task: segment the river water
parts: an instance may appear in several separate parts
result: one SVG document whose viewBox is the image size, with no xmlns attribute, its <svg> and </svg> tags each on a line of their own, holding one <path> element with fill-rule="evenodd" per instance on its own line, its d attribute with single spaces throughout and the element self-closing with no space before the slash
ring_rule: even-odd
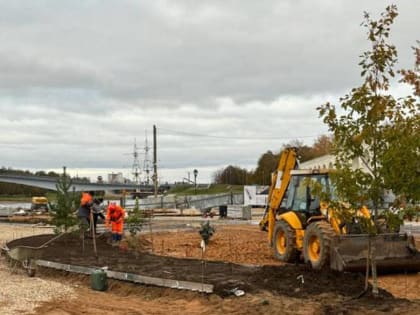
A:
<svg viewBox="0 0 420 315">
<path fill-rule="evenodd" d="M 10 215 L 15 212 L 21 209 L 30 209 L 31 205 L 31 203 L 29 202 L 13 202 L 1 201 L 0 204 L 0 216 L 5 216 Z"/>
</svg>

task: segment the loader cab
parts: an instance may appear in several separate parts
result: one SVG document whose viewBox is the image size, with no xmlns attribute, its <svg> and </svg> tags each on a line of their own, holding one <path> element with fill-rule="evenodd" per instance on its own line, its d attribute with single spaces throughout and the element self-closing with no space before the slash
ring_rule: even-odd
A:
<svg viewBox="0 0 420 315">
<path fill-rule="evenodd" d="M 288 197 L 286 203 L 286 210 L 295 212 L 300 216 L 305 216 L 307 219 L 312 216 L 321 214 L 320 209 L 320 198 L 319 194 L 322 192 L 326 192 L 331 193 L 331 188 L 329 180 L 328 173 L 315 170 L 295 170 L 291 172 L 291 178 L 288 189 Z"/>
</svg>

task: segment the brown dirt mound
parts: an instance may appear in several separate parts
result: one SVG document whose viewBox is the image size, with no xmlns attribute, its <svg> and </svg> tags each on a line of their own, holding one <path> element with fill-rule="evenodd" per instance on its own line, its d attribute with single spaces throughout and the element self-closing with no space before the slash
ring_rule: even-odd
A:
<svg viewBox="0 0 420 315">
<path fill-rule="evenodd" d="M 328 272 L 316 273 L 302 265 L 284 265 L 274 260 L 266 242 L 265 233 L 260 232 L 256 226 L 234 226 L 218 227 L 205 253 L 207 259 L 204 282 L 216 285 L 216 294 L 209 295 L 186 291 L 132 284 L 114 280 L 109 280 L 109 288 L 107 292 L 94 291 L 89 288 L 90 280 L 89 276 L 65 273 L 45 268 L 39 270 L 38 275 L 76 287 L 77 299 L 54 300 L 44 303 L 36 310 L 38 315 L 99 314 L 109 315 L 142 314 L 167 314 L 169 309 L 172 314 L 302 314 L 405 314 L 410 315 L 419 314 L 420 306 L 418 302 L 394 298 L 382 290 L 380 298 L 373 298 L 368 294 L 358 299 L 351 299 L 363 289 L 362 275 L 353 274 L 337 274 Z M 129 245 L 138 249 L 140 253 L 129 252 L 109 245 L 105 236 L 98 240 L 98 260 L 93 257 L 91 240 L 87 240 L 85 253 L 81 253 L 81 243 L 76 234 L 56 241 L 46 249 L 44 259 L 59 261 L 89 266 L 108 267 L 115 270 L 134 272 L 160 277 L 184 280 L 201 281 L 201 251 L 199 245 L 200 238 L 197 231 L 188 232 L 179 231 L 175 232 L 153 233 L 153 241 L 148 233 L 142 234 L 138 245 L 134 242 Z M 8 246 L 16 246 L 20 244 L 40 246 L 53 236 L 50 235 L 11 241 Z M 228 296 L 226 290 L 235 287 L 245 290 L 246 295 L 239 298 L 232 295 Z M 408 295 L 398 294 L 405 285 L 402 281 L 392 292 L 404 298 Z M 150 254 L 151 248 L 155 254 L 183 258 L 164 257 Z M 265 266 L 244 266 L 239 264 L 256 264 Z M 412 281 L 417 283 L 415 275 Z M 387 280 L 394 281 L 393 277 Z"/>
</svg>

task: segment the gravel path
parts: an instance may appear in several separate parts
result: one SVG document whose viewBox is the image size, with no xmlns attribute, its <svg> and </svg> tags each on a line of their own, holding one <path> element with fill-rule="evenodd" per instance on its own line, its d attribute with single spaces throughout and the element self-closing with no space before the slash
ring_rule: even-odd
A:
<svg viewBox="0 0 420 315">
<path fill-rule="evenodd" d="M 31 278 L 27 276 L 24 270 L 18 268 L 12 273 L 10 268 L 6 262 L 5 257 L 1 256 L 0 259 L 0 314 L 6 314 L 10 315 L 19 314 L 30 314 L 34 312 L 35 307 L 44 302 L 63 297 L 70 299 L 74 297 L 75 293 L 72 287 L 55 281 L 46 280 L 36 277 Z M 0 244 L 14 239 L 37 234 L 51 233 L 53 229 L 31 226 L 0 224 Z"/>
</svg>

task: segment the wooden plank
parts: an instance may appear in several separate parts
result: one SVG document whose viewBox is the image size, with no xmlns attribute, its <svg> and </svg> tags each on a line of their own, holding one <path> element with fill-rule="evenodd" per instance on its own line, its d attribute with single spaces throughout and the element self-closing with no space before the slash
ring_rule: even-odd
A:
<svg viewBox="0 0 420 315">
<path fill-rule="evenodd" d="M 111 270 L 104 270 L 109 278 L 125 281 L 133 282 L 141 284 L 151 285 L 178 289 L 196 291 L 198 292 L 211 293 L 213 292 L 213 285 L 209 284 L 194 282 L 178 280 L 153 277 L 145 276 L 137 274 L 113 271 Z M 96 270 L 101 269 L 99 268 L 87 267 L 60 263 L 42 260 L 37 260 L 37 265 L 44 267 L 62 270 L 69 272 L 79 273 L 86 274 L 90 274 Z"/>
</svg>

